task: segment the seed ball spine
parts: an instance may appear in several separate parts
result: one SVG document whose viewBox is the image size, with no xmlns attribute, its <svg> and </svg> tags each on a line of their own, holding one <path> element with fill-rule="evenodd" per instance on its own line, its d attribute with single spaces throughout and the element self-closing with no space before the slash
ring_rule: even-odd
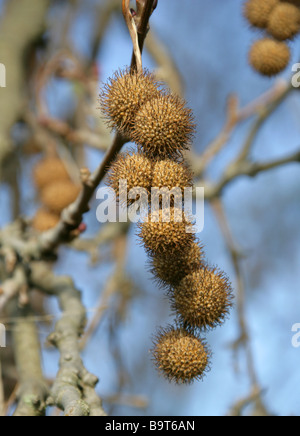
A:
<svg viewBox="0 0 300 436">
<path fill-rule="evenodd" d="M 152 351 L 154 361 L 157 368 L 168 381 L 180 384 L 189 384 L 196 380 L 202 380 L 205 374 L 209 369 L 211 354 L 205 341 L 194 334 L 183 329 L 171 326 L 166 329 L 161 329 L 154 340 L 154 345 Z"/>
<path fill-rule="evenodd" d="M 128 153 L 119 154 L 109 171 L 107 181 L 107 185 L 115 191 L 117 200 L 122 204 L 128 206 L 136 200 L 129 198 L 130 190 L 134 198 L 135 190 L 138 198 L 139 188 L 143 188 L 149 195 L 150 193 L 153 174 L 153 163 L 143 154 L 132 152 L 126 152 Z"/>
<path fill-rule="evenodd" d="M 195 235 L 192 231 L 193 226 L 191 222 L 187 220 L 182 209 L 172 207 L 169 209 L 162 209 L 150 213 L 147 219 L 138 224 L 139 230 L 138 235 L 141 239 L 146 251 L 150 254 L 158 253 L 162 254 L 171 255 L 177 253 L 191 245 L 195 240 Z"/>
<path fill-rule="evenodd" d="M 109 126 L 125 134 L 129 134 L 133 124 L 135 116 L 139 108 L 149 100 L 156 98 L 160 95 L 160 84 L 155 80 L 154 75 L 146 70 L 139 72 L 132 72 L 128 69 L 117 71 L 104 87 L 100 95 L 100 106 Z"/>
<path fill-rule="evenodd" d="M 160 286 L 169 288 L 179 285 L 183 278 L 195 271 L 199 270 L 202 266 L 204 261 L 204 251 L 203 246 L 196 242 L 193 242 L 190 246 L 178 253 L 172 254 L 169 253 L 163 254 L 156 253 L 150 256 L 149 269 Z"/>
<path fill-rule="evenodd" d="M 164 159 L 168 158 L 175 159 L 182 156 L 182 152 L 189 149 L 191 140 L 194 134 L 195 128 L 193 121 L 192 111 L 186 107 L 185 102 L 179 97 L 167 93 L 156 98 L 150 100 L 141 107 L 137 113 L 134 122 L 133 128 L 131 134 L 131 138 L 149 158 L 156 159 Z"/>
<path fill-rule="evenodd" d="M 204 329 L 213 328 L 223 323 L 229 313 L 232 303 L 232 288 L 228 279 L 224 273 L 215 268 L 206 266 L 194 272 L 185 277 L 178 286 L 174 288 L 173 299 L 173 310 L 178 316 L 183 325 L 193 328 Z"/>
<path fill-rule="evenodd" d="M 183 162 L 179 163 L 175 161 L 170 159 L 165 160 L 160 160 L 154 163 L 153 171 L 153 175 L 152 186 L 160 189 L 162 188 L 166 188 L 170 190 L 177 187 L 184 191 L 184 188 L 193 187 L 193 175 L 187 165 Z"/>
</svg>

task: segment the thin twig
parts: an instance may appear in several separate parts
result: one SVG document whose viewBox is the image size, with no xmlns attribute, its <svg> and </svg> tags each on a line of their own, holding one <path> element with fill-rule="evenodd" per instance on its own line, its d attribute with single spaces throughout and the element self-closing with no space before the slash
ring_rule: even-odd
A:
<svg viewBox="0 0 300 436">
<path fill-rule="evenodd" d="M 238 177 L 242 176 L 255 177 L 258 173 L 269 171 L 282 166 L 294 163 L 300 163 L 300 150 L 287 156 L 267 162 L 252 162 L 249 160 L 245 160 L 242 162 L 236 162 L 227 167 L 221 179 L 215 184 L 207 184 L 205 191 L 205 197 L 207 200 L 211 200 L 220 196 L 224 189 L 226 187 L 233 181 Z"/>
<path fill-rule="evenodd" d="M 236 279 L 236 289 L 237 309 L 240 333 L 239 337 L 234 344 L 234 350 L 241 346 L 244 348 L 246 354 L 248 375 L 252 386 L 252 391 L 257 393 L 255 399 L 256 407 L 265 412 L 265 415 L 269 415 L 264 405 L 260 394 L 261 390 L 259 386 L 258 378 L 256 373 L 253 355 L 249 338 L 248 327 L 246 321 L 245 305 L 246 305 L 246 295 L 245 283 L 241 263 L 242 255 L 235 242 L 224 210 L 222 202 L 220 198 L 217 198 L 210 202 L 224 237 L 231 258 L 235 273 Z"/>
<path fill-rule="evenodd" d="M 246 160 L 249 155 L 249 153 L 258 133 L 262 126 L 265 122 L 272 114 L 294 89 L 291 83 L 287 83 L 282 89 L 282 91 L 277 93 L 276 97 L 272 103 L 262 108 L 259 115 L 257 119 L 254 123 L 250 131 L 242 149 L 237 158 L 235 162 L 242 162 Z"/>
<path fill-rule="evenodd" d="M 133 16 L 130 9 L 130 0 L 123 0 L 122 3 L 122 7 L 123 15 L 129 31 L 132 40 L 133 46 L 133 50 L 135 58 L 136 66 L 137 71 L 140 72 L 142 71 L 142 59 L 141 52 L 139 44 L 137 29 Z"/>
<path fill-rule="evenodd" d="M 225 124 L 218 136 L 207 147 L 201 156 L 192 156 L 193 169 L 196 176 L 200 177 L 210 163 L 228 142 L 235 127 L 243 121 L 257 114 L 257 117 L 247 137 L 240 153 L 232 164 L 242 163 L 248 156 L 253 143 L 256 138 L 257 134 L 264 123 L 281 103 L 282 103 L 293 89 L 289 82 L 283 82 L 281 81 L 257 99 L 242 108 L 238 108 L 238 101 L 236 96 L 232 96 L 228 99 Z"/>
</svg>

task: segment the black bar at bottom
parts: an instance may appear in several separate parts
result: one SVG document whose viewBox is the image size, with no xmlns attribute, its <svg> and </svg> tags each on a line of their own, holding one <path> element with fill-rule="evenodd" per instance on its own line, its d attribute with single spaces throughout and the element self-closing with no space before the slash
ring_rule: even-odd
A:
<svg viewBox="0 0 300 436">
<path fill-rule="evenodd" d="M 101 418 L 97 425 L 98 429 L 109 432 L 116 431 L 125 431 L 134 434 L 140 434 L 144 432 L 168 431 L 177 432 L 187 432 L 200 431 L 201 428 L 203 429 L 203 421 L 200 428 L 200 421 L 201 417 L 142 417 L 105 417 Z"/>
</svg>

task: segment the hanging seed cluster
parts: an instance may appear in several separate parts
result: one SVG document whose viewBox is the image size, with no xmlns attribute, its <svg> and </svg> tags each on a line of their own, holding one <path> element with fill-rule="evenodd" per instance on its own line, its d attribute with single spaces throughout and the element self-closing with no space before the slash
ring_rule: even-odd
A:
<svg viewBox="0 0 300 436">
<path fill-rule="evenodd" d="M 267 76 L 273 76 L 278 74 L 288 66 L 291 58 L 291 51 L 288 42 L 294 39 L 300 32 L 300 2 L 296 0 L 285 1 L 281 0 L 247 0 L 244 6 L 244 14 L 249 23 L 254 27 L 262 30 L 265 34 L 262 38 L 253 43 L 249 55 L 249 62 L 254 69 L 261 74 Z"/>
<path fill-rule="evenodd" d="M 33 172 L 33 178 L 42 206 L 36 213 L 33 219 L 32 224 L 34 229 L 41 232 L 46 231 L 56 226 L 60 219 L 60 215 L 64 208 L 70 205 L 77 197 L 81 188 L 71 180 L 68 172 L 62 160 L 57 157 L 46 157 L 39 161 L 35 166 Z"/>
<path fill-rule="evenodd" d="M 145 70 L 141 73 L 125 70 L 117 72 L 104 88 L 100 96 L 102 110 L 110 126 L 120 132 L 137 145 L 136 150 L 120 154 L 112 165 L 108 174 L 107 183 L 115 192 L 117 198 L 122 204 L 132 189 L 144 188 L 148 196 L 149 214 L 138 225 L 139 230 L 138 235 L 149 257 L 149 267 L 155 279 L 167 292 L 175 317 L 175 324 L 159 331 L 155 338 L 152 351 L 155 364 L 167 379 L 179 383 L 188 383 L 202 378 L 209 366 L 211 354 L 202 335 L 203 331 L 221 324 L 228 314 L 232 303 L 232 292 L 230 283 L 224 273 L 207 265 L 204 259 L 204 251 L 193 231 L 193 224 L 184 212 L 184 188 L 193 187 L 193 176 L 183 157 L 183 152 L 189 149 L 195 128 L 192 112 L 186 106 L 185 101 L 162 88 L 155 80 L 153 75 Z M 150 207 L 150 197 L 154 187 L 159 189 L 158 208 Z M 182 194 L 179 199 L 172 195 L 167 208 L 164 202 L 164 194 L 174 189 Z M 120 188 L 120 179 L 128 181 L 124 188 Z M 129 207 L 134 201 L 134 196 L 125 202 Z"/>
</svg>

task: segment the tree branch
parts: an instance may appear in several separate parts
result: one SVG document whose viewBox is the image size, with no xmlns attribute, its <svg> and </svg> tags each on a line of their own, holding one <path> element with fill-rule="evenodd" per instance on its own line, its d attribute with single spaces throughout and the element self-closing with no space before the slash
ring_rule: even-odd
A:
<svg viewBox="0 0 300 436">
<path fill-rule="evenodd" d="M 13 416 L 45 416 L 46 401 L 48 394 L 48 388 L 42 373 L 40 355 L 40 344 L 37 329 L 35 323 L 26 317 L 31 315 L 28 307 L 26 310 L 19 311 L 14 315 L 15 321 L 13 325 L 13 340 L 15 357 L 19 379 L 19 386 L 17 394 L 18 404 Z"/>
<path fill-rule="evenodd" d="M 19 0 L 10 0 L 4 10 L 0 24 L 0 61 L 6 66 L 7 80 L 7 88 L 1 89 L 0 110 L 0 179 L 2 170 L 1 166 L 4 160 L 13 150 L 10 136 L 11 128 L 21 114 L 24 96 L 24 89 L 26 89 L 25 75 L 23 57 L 25 51 L 30 45 L 42 32 L 49 3 L 49 0 L 24 0 L 20 2 Z"/>
<path fill-rule="evenodd" d="M 229 166 L 227 168 L 220 181 L 213 185 L 207 185 L 207 188 L 205 190 L 205 199 L 210 200 L 216 198 L 221 195 L 224 188 L 230 183 L 238 177 L 243 175 L 251 177 L 255 177 L 259 173 L 271 170 L 288 164 L 300 162 L 300 150 L 290 155 L 276 160 L 265 162 L 251 162 L 250 160 L 238 161 L 235 162 Z"/>
<path fill-rule="evenodd" d="M 49 231 L 42 234 L 39 238 L 34 251 L 39 251 L 43 253 L 55 250 L 61 243 L 69 242 L 72 237 L 72 231 L 78 228 L 82 221 L 84 215 L 89 209 L 89 203 L 93 196 L 95 191 L 105 176 L 111 164 L 123 146 L 129 140 L 118 132 L 115 137 L 112 145 L 107 151 L 102 162 L 96 171 L 91 175 L 85 178 L 83 182 L 83 188 L 76 201 L 63 211 L 61 219 L 57 226 Z M 137 28 L 139 36 L 139 41 L 140 51 L 142 52 L 143 45 L 148 31 L 148 25 L 150 17 L 155 5 L 155 0 L 137 0 L 138 11 L 137 15 L 138 23 Z M 131 70 L 135 69 L 137 65 L 135 55 L 133 54 L 131 65 Z"/>
<path fill-rule="evenodd" d="M 47 264 L 42 262 L 32 262 L 31 267 L 31 275 L 30 279 L 32 286 L 37 288 L 50 295 L 54 295 L 58 298 L 61 309 L 63 313 L 61 319 L 57 322 L 54 332 L 50 335 L 49 340 L 53 345 L 57 347 L 60 353 L 60 368 L 54 383 L 51 394 L 55 405 L 63 410 L 66 416 L 104 416 L 105 412 L 103 411 L 101 401 L 96 394 L 94 389 L 98 381 L 97 377 L 89 373 L 85 368 L 80 356 L 79 339 L 84 329 L 86 322 L 86 312 L 81 300 L 81 295 L 79 291 L 75 289 L 74 285 L 71 279 L 67 277 L 55 277 L 49 269 Z"/>
</svg>

